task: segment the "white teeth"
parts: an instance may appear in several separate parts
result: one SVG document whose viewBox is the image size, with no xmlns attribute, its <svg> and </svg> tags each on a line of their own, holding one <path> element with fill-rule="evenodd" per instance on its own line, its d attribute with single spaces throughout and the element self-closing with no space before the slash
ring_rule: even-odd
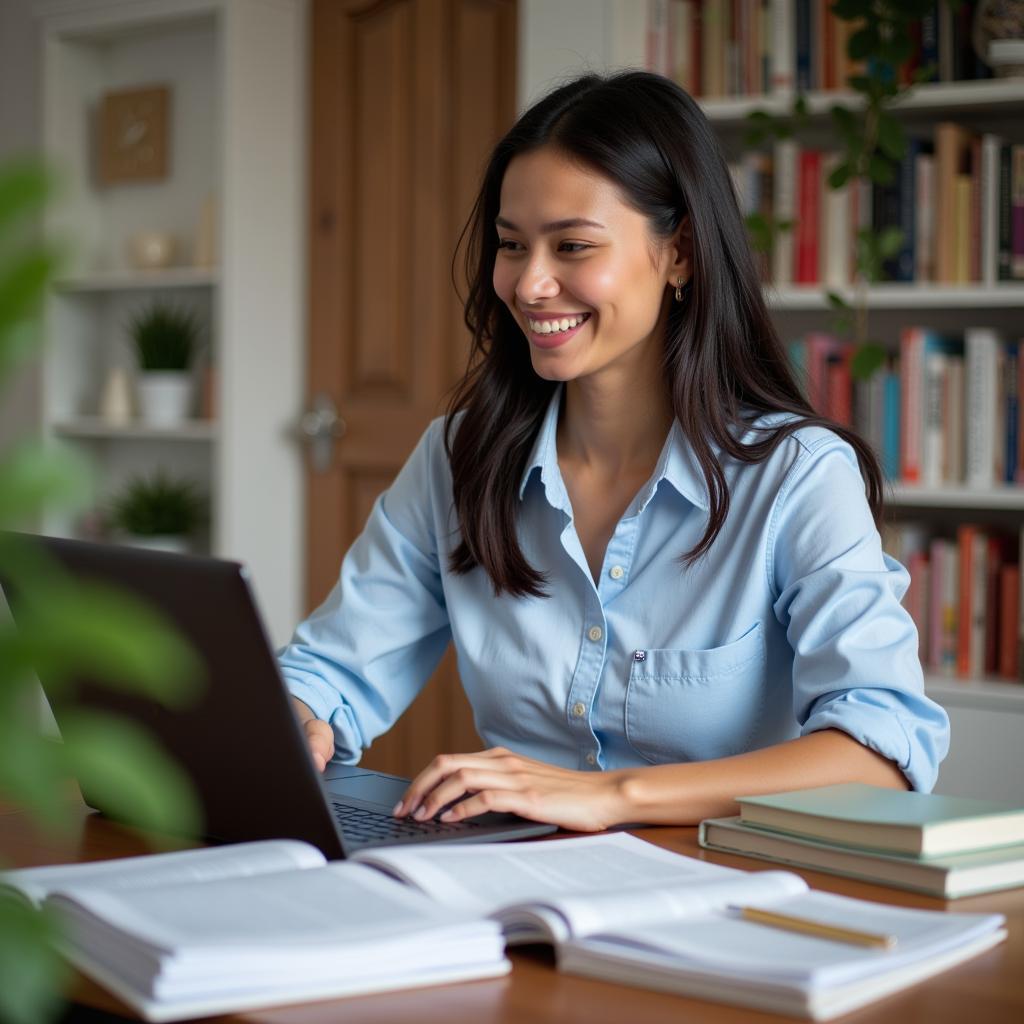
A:
<svg viewBox="0 0 1024 1024">
<path fill-rule="evenodd" d="M 575 316 L 552 320 L 529 320 L 529 327 L 534 333 L 543 334 L 560 333 L 578 326 L 588 317 L 585 313 Z"/>
</svg>

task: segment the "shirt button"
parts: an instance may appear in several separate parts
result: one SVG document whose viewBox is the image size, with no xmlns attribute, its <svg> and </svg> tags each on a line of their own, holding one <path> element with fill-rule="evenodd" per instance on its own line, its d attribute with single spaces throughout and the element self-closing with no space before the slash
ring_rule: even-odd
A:
<svg viewBox="0 0 1024 1024">
<path fill-rule="evenodd" d="M 594 766 L 596 763 L 596 756 L 592 753 L 588 753 L 585 758 L 586 762 L 589 766 Z"/>
<path fill-rule="evenodd" d="M 589 629 L 588 634 L 589 639 L 594 642 L 599 642 L 604 634 L 600 626 L 594 626 Z"/>
<path fill-rule="evenodd" d="M 574 716 L 578 718 L 583 716 L 586 711 L 585 705 L 581 702 L 576 702 L 573 706 L 572 711 Z"/>
<path fill-rule="evenodd" d="M 621 579 L 624 574 L 624 570 L 620 565 L 615 565 L 610 570 L 609 574 L 612 579 L 617 580 Z"/>
</svg>

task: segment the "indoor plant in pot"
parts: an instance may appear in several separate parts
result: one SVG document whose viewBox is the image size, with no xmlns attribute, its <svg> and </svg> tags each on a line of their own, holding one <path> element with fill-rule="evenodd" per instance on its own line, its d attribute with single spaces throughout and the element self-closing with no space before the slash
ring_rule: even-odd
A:
<svg viewBox="0 0 1024 1024">
<path fill-rule="evenodd" d="M 137 477 L 129 480 L 111 502 L 107 512 L 108 527 L 128 544 L 179 553 L 188 552 L 192 538 L 196 531 L 207 520 L 207 504 L 205 498 L 193 482 L 185 479 L 176 479 L 159 470 L 149 477 Z"/>
<path fill-rule="evenodd" d="M 140 371 L 138 386 L 139 407 L 142 420 L 153 426 L 171 427 L 189 418 L 192 405 L 193 391 L 190 367 L 199 345 L 199 324 L 195 316 L 189 311 L 156 302 L 133 316 L 128 328 L 138 359 Z"/>
</svg>

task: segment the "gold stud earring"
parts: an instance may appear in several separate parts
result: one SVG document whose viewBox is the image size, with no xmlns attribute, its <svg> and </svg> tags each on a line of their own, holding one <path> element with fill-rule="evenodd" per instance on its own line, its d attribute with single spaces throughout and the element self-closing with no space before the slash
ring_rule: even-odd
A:
<svg viewBox="0 0 1024 1024">
<path fill-rule="evenodd" d="M 675 289 L 675 299 L 677 302 L 681 302 L 683 297 L 682 294 L 682 287 L 684 283 L 684 279 L 680 277 L 677 279 L 677 283 Z"/>
</svg>

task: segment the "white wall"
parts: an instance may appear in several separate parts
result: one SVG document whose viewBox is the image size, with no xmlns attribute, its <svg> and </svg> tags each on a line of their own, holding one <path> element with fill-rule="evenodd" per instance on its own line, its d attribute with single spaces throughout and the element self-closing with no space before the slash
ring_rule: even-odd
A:
<svg viewBox="0 0 1024 1024">
<path fill-rule="evenodd" d="M 0 161 L 38 150 L 40 144 L 38 75 L 39 65 L 38 38 L 30 0 L 0 0 Z M 14 376 L 4 387 L 0 397 L 0 450 L 5 449 L 12 439 L 36 431 L 40 421 L 40 377 L 36 360 Z"/>
<path fill-rule="evenodd" d="M 643 67 L 646 0 L 519 0 L 519 60 L 517 90 L 518 110 L 523 110 L 535 99 L 568 79 L 587 72 L 602 72 L 619 67 Z"/>
</svg>

